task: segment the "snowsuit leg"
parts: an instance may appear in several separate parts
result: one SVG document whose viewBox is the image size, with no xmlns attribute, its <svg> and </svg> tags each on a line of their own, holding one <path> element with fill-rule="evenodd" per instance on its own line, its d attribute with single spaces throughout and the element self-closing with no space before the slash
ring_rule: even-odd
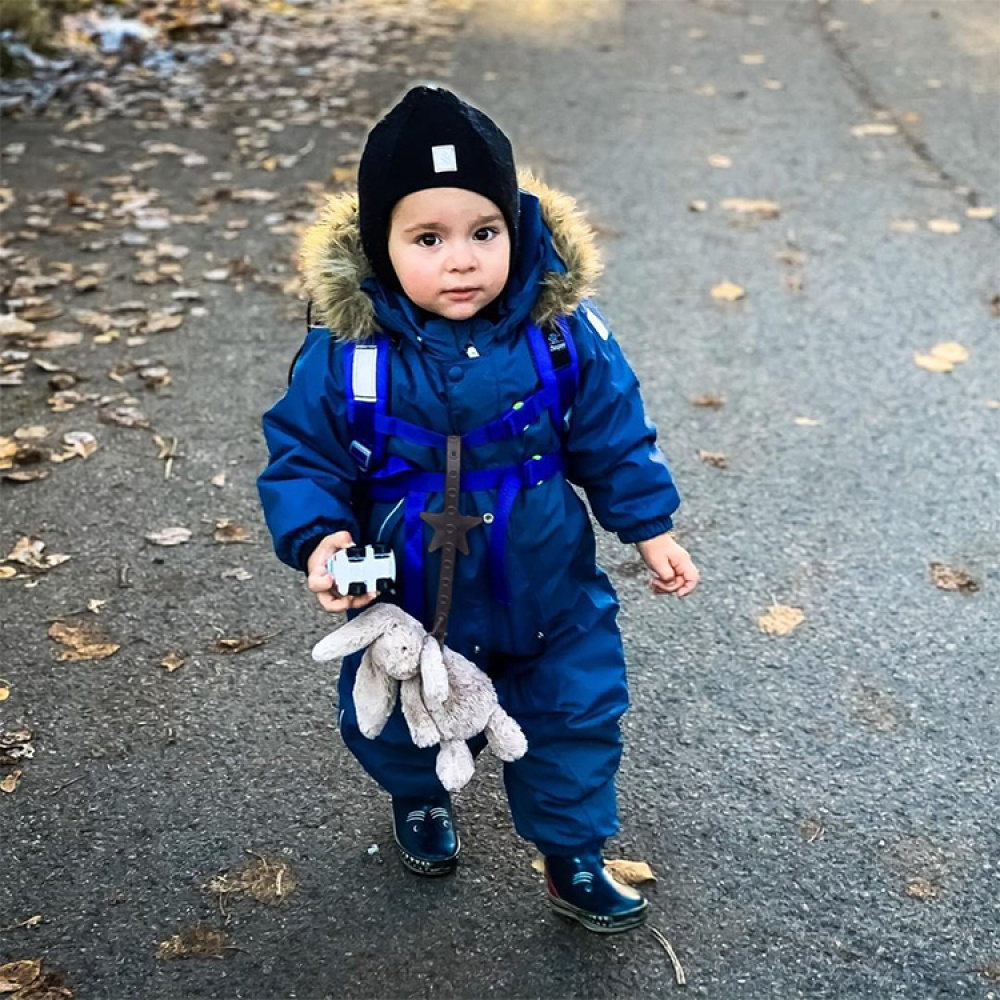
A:
<svg viewBox="0 0 1000 1000">
<path fill-rule="evenodd" d="M 595 621 L 570 623 L 551 632 L 545 653 L 527 666 L 494 678 L 501 704 L 521 725 L 528 743 L 527 755 L 503 768 L 512 818 L 519 835 L 534 843 L 543 854 L 564 855 L 601 850 L 605 840 L 619 831 L 615 784 L 622 749 L 619 721 L 629 705 L 623 645 L 615 620 L 616 605 L 601 608 Z"/>
<path fill-rule="evenodd" d="M 353 689 L 358 668 L 363 654 L 359 652 L 346 658 L 343 662 L 338 683 L 339 716 L 341 733 L 347 747 L 373 779 L 393 797 L 440 798 L 446 794 L 434 770 L 439 747 L 420 748 L 414 745 L 398 701 L 382 732 L 373 740 L 364 736 L 359 729 L 353 697 Z M 478 754 L 485 744 L 484 736 L 468 742 L 473 754 Z"/>
</svg>

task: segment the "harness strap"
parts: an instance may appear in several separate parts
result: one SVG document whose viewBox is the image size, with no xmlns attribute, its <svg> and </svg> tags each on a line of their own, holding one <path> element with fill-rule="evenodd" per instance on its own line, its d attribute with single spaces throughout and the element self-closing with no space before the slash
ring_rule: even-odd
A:
<svg viewBox="0 0 1000 1000">
<path fill-rule="evenodd" d="M 370 344 L 348 344 L 344 352 L 345 378 L 344 382 L 347 402 L 347 420 L 354 436 L 348 450 L 362 470 L 366 471 L 381 461 L 384 451 L 384 434 L 379 433 L 379 423 L 385 416 L 389 386 L 389 354 L 384 338 L 380 337 Z"/>
</svg>

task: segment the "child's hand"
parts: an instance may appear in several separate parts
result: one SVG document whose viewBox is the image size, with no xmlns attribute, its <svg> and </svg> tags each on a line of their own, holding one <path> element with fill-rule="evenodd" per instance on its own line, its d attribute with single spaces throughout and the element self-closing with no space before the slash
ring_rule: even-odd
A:
<svg viewBox="0 0 1000 1000">
<path fill-rule="evenodd" d="M 675 541 L 669 533 L 665 533 L 637 544 L 637 548 L 645 563 L 654 574 L 654 578 L 651 583 L 651 591 L 656 595 L 673 593 L 680 597 L 686 596 L 694 590 L 699 580 L 699 573 L 687 551 Z"/>
<path fill-rule="evenodd" d="M 329 612 L 338 612 L 350 609 L 364 607 L 377 597 L 377 593 L 371 592 L 358 597 L 340 595 L 332 577 L 327 571 L 327 562 L 339 551 L 355 544 L 349 531 L 341 531 L 325 536 L 320 542 L 309 557 L 307 563 L 307 583 L 309 590 L 315 593 L 322 608 Z"/>
</svg>

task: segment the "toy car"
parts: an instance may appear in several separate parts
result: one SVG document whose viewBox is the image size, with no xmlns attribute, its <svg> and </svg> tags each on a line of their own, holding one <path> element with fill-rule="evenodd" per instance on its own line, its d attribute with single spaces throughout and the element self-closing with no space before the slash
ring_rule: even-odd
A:
<svg viewBox="0 0 1000 1000">
<path fill-rule="evenodd" d="M 334 580 L 338 593 L 344 596 L 363 596 L 369 592 L 390 592 L 394 587 L 396 571 L 395 556 L 390 546 L 383 544 L 374 544 L 366 546 L 355 546 L 340 550 L 328 561 L 327 570 Z"/>
</svg>

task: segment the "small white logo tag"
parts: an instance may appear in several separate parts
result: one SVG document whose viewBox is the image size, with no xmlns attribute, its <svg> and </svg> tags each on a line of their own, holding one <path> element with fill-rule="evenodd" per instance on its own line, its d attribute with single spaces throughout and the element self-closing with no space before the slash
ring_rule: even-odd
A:
<svg viewBox="0 0 1000 1000">
<path fill-rule="evenodd" d="M 457 160 L 455 146 L 450 144 L 432 147 L 432 154 L 435 173 L 450 172 L 457 171 Z"/>
</svg>

